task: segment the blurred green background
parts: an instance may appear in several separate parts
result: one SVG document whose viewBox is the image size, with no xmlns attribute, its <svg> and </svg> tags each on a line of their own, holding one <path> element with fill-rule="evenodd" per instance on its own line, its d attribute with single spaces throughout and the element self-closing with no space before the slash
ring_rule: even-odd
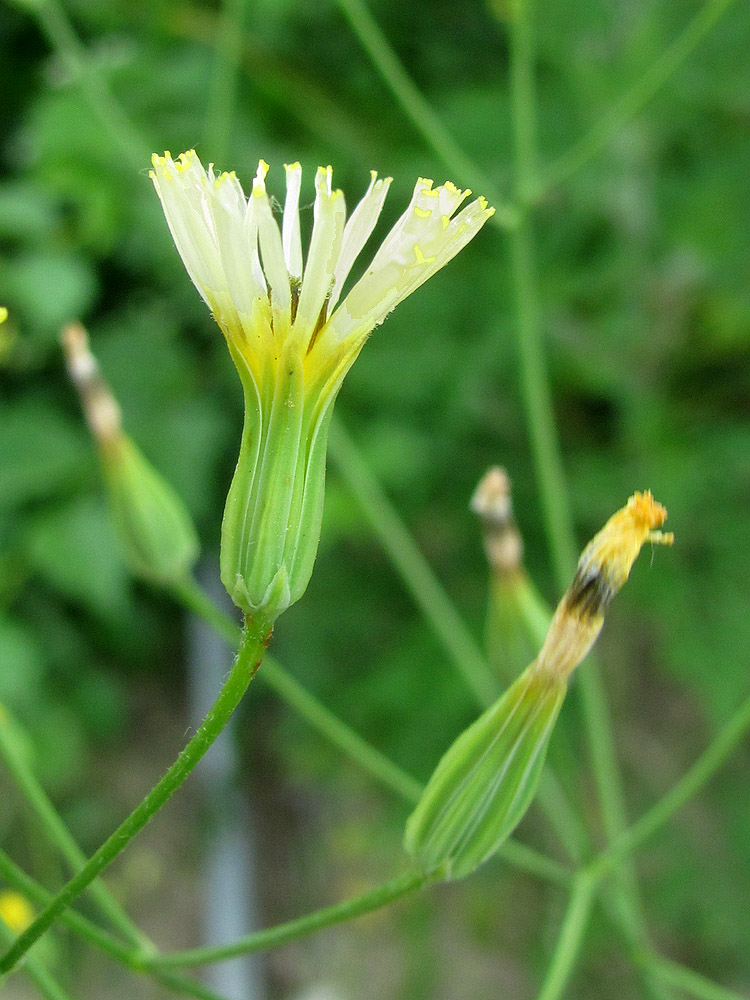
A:
<svg viewBox="0 0 750 1000">
<path fill-rule="evenodd" d="M 207 558 L 213 561 L 241 426 L 241 391 L 225 347 L 176 255 L 147 172 L 151 151 L 188 149 L 250 181 L 260 155 L 270 163 L 269 190 L 283 196 L 281 163 L 301 159 L 309 205 L 314 166 L 330 163 L 351 207 L 362 196 L 372 168 L 395 177 L 379 233 L 403 211 L 417 175 L 445 180 L 446 170 L 393 99 L 334 2 L 262 0 L 245 4 L 235 110 L 226 131 L 210 110 L 222 99 L 214 68 L 221 10 L 210 2 L 66 0 L 63 17 L 50 0 L 0 5 L 0 296 L 12 316 L 0 332 L 0 697 L 25 724 L 37 770 L 85 848 L 92 849 L 172 757 L 184 734 L 184 616 L 170 600 L 129 579 L 113 535 L 95 457 L 57 345 L 59 327 L 75 317 L 85 322 L 133 438 L 180 492 L 199 525 Z M 643 556 L 609 616 L 599 647 L 633 819 L 670 788 L 748 691 L 750 504 L 750 63 L 750 17 L 735 3 L 648 107 L 574 177 L 548 194 L 534 213 L 544 333 L 570 496 L 581 546 L 634 489 L 650 487 L 669 510 L 676 547 Z M 500 462 L 510 471 L 530 571 L 550 603 L 556 600 L 521 398 L 506 237 L 492 225 L 377 330 L 347 379 L 336 407 L 479 639 L 482 635 L 488 585 L 480 534 L 467 502 L 488 465 Z M 373 536 L 348 488 L 331 467 L 319 561 L 307 595 L 277 625 L 273 650 L 292 672 L 364 735 L 422 779 L 476 709 Z M 565 896 L 495 863 L 467 882 L 270 957 L 271 997 L 294 997 L 309 983 L 325 982 L 342 998 L 520 998 L 533 995 L 560 922 Z M 400 864 L 400 832 L 407 809 L 377 789 L 257 684 L 241 710 L 243 774 L 260 816 L 262 918 L 273 923 L 372 884 Z M 739 990 L 750 988 L 748 746 L 642 854 L 639 864 L 653 937 L 666 953 Z M 511 139 L 506 4 L 371 0 L 370 9 L 423 94 L 461 146 L 504 192 L 510 190 Z M 566 150 L 649 68 L 698 8 L 688 0 L 563 2 L 544 6 L 538 24 L 539 149 L 545 163 Z M 166 943 L 191 943 L 197 886 L 188 859 L 200 841 L 187 793 L 115 870 L 113 881 L 136 916 L 159 894 L 176 894 L 160 932 Z M 637 998 L 643 990 L 604 916 L 596 916 L 571 995 Z M 19 861 L 50 885 L 62 875 L 19 801 L 1 784 L 0 834 Z M 585 818 L 599 822 L 575 685 L 560 722 L 571 749 L 566 779 Z M 102 962 L 72 945 L 72 980 L 94 995 L 156 996 L 145 983 L 125 987 Z M 66 43 L 66 17 L 82 41 L 92 74 L 76 72 L 54 43 Z M 522 839 L 554 853 L 548 830 L 534 811 L 521 828 Z"/>
</svg>

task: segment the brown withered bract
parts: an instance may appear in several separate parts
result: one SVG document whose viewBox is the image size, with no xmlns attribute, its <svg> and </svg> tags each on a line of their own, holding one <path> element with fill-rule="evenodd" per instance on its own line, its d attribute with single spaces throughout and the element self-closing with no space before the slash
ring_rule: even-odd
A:
<svg viewBox="0 0 750 1000">
<path fill-rule="evenodd" d="M 558 676 L 568 676 L 588 652 L 601 630 L 607 606 L 626 581 L 644 542 L 672 545 L 674 535 L 658 530 L 667 518 L 667 512 L 664 506 L 655 501 L 650 491 L 635 492 L 624 507 L 615 513 L 585 548 L 580 558 L 574 579 L 556 610 L 548 635 L 537 660 L 536 670 Z"/>
</svg>

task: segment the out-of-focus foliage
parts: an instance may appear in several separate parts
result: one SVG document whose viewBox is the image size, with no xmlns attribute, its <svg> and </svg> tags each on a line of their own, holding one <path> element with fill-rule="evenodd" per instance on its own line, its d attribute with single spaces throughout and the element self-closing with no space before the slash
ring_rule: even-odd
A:
<svg viewBox="0 0 750 1000">
<path fill-rule="evenodd" d="M 56 344 L 61 323 L 80 318 L 122 405 L 128 432 L 182 496 L 201 529 L 204 550 L 213 557 L 240 430 L 242 394 L 220 335 L 182 269 L 146 172 L 151 150 L 196 148 L 206 163 L 218 155 L 206 142 L 219 9 L 196 0 L 67 0 L 64 5 L 98 78 L 110 89 L 120 111 L 98 116 L 33 12 L 35 2 L 0 5 L 0 302 L 9 306 L 0 363 L 0 695 L 29 728 L 38 769 L 48 788 L 69 805 L 85 843 L 103 833 L 98 806 L 87 803 L 89 760 L 103 743 L 112 750 L 133 720 L 133 689 L 149 676 L 170 693 L 181 691 L 181 622 L 171 603 L 129 580 L 114 536 L 94 456 Z M 612 612 L 600 645 L 633 815 L 664 793 L 748 690 L 750 505 L 750 63 L 750 17 L 736 3 L 650 105 L 570 181 L 548 193 L 535 215 L 545 337 L 570 493 L 582 543 L 635 488 L 650 487 L 668 508 L 678 543 L 651 569 L 644 558 Z M 490 464 L 502 462 L 510 472 L 530 570 L 551 602 L 554 594 L 520 393 L 508 261 L 503 235 L 491 228 L 376 331 L 347 380 L 337 407 L 479 637 L 486 604 L 486 575 L 478 526 L 466 507 L 476 482 Z M 400 762 L 424 778 L 475 709 L 333 469 L 330 475 L 320 556 L 307 597 L 278 623 L 274 650 L 323 700 Z M 261 0 L 248 11 L 234 113 L 223 163 L 248 184 L 260 155 L 272 164 L 268 189 L 282 195 L 282 162 L 302 160 L 308 204 L 314 166 L 330 162 L 351 206 L 365 189 L 371 167 L 394 177 L 381 233 L 403 209 L 418 174 L 444 180 L 446 171 L 393 100 L 333 2 Z M 749 982 L 747 899 L 750 895 L 750 821 L 741 763 L 734 761 L 685 819 L 669 826 L 644 869 L 650 918 L 678 955 L 728 982 Z M 505 4 L 373 0 L 369 6 L 417 84 L 462 147 L 507 191 L 511 156 Z M 539 9 L 539 149 L 545 162 L 566 150 L 655 61 L 697 8 L 692 0 L 622 3 L 565 0 Z M 246 709 L 246 752 L 313 781 L 337 775 L 341 760 L 258 687 Z M 479 942 L 523 963 L 536 970 L 541 952 L 539 925 L 518 941 L 501 904 L 471 884 L 462 913 L 473 957 Z M 603 918 L 582 971 L 602 996 L 635 996 L 629 972 L 609 981 L 612 946 Z M 560 722 L 577 753 L 567 779 L 584 811 L 593 808 L 574 687 Z M 365 854 L 377 829 L 384 858 L 398 851 L 402 807 L 349 832 Z M 455 996 L 415 965 L 388 996 Z M 539 907 L 536 891 L 509 874 L 505 887 Z M 11 808 L 0 804 L 0 830 L 20 822 Z M 528 835 L 544 845 L 546 834 L 528 821 Z M 545 911 L 550 941 L 560 913 Z"/>
</svg>

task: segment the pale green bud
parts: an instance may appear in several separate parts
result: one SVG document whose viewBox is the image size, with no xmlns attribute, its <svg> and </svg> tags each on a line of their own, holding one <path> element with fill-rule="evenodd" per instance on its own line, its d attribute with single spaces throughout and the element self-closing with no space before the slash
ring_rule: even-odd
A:
<svg viewBox="0 0 750 1000">
<path fill-rule="evenodd" d="M 495 704 L 462 733 L 443 757 L 431 778 L 417 807 L 407 822 L 404 845 L 426 871 L 447 862 L 450 878 L 465 877 L 495 853 L 523 817 L 537 789 L 551 733 L 566 692 L 566 680 L 541 676 L 530 666 Z"/>
<path fill-rule="evenodd" d="M 115 525 L 127 565 L 134 574 L 161 584 L 176 583 L 189 574 L 198 556 L 199 548 L 197 534 L 187 509 L 170 485 L 122 430 L 119 406 L 101 375 L 94 357 L 89 349 L 86 331 L 80 324 L 71 324 L 63 330 L 62 341 L 70 373 L 80 393 L 86 417 L 97 444 Z"/>
<path fill-rule="evenodd" d="M 105 475 L 113 518 L 128 567 L 136 575 L 164 584 L 179 582 L 190 573 L 199 553 L 199 543 L 193 523 L 183 503 L 169 484 L 146 458 L 129 437 L 123 434 L 109 448 L 101 450 L 102 465 Z"/>
<path fill-rule="evenodd" d="M 246 390 L 245 420 L 238 462 L 226 503 L 222 526 L 221 579 L 235 603 L 252 616 L 262 612 L 272 620 L 303 595 L 311 576 L 318 546 L 323 506 L 328 431 L 336 390 L 318 394 L 305 390 L 302 366 L 290 351 L 277 369 L 273 395 L 263 413 L 251 393 Z"/>
</svg>

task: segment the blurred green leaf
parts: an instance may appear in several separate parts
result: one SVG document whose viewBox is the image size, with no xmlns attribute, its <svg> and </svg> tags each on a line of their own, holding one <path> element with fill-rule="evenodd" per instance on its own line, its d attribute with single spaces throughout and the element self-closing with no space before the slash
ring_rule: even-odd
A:
<svg viewBox="0 0 750 1000">
<path fill-rule="evenodd" d="M 102 499 L 83 496 L 71 502 L 41 514 L 30 523 L 27 541 L 28 558 L 33 569 L 64 596 L 84 606 L 106 621 L 114 622 L 126 611 L 129 582 L 109 513 Z"/>
<path fill-rule="evenodd" d="M 82 427 L 40 398 L 30 398 L 0 405 L 0 508 L 16 506 L 30 501 L 53 496 L 82 479 L 92 460 L 91 446 Z"/>
</svg>

